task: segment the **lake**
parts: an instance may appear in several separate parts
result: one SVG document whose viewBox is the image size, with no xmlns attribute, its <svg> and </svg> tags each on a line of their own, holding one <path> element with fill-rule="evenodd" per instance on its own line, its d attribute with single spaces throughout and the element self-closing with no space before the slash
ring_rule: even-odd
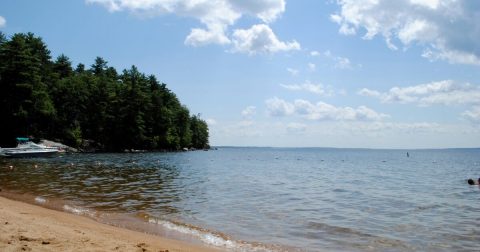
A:
<svg viewBox="0 0 480 252">
<path fill-rule="evenodd" d="M 466 178 L 480 178 L 480 149 L 408 150 L 335 149 L 327 148 L 251 148 L 221 147 L 216 150 L 173 153 L 71 154 L 42 159 L 0 159 L 0 195 L 90 217 L 105 223 L 189 241 L 205 243 L 235 251 L 419 251 L 451 251 L 478 250 L 480 242 L 480 187 L 466 184 Z"/>
</svg>

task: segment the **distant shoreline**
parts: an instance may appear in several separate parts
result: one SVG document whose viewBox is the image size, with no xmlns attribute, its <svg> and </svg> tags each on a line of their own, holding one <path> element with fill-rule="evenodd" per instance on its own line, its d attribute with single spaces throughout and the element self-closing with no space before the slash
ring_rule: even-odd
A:
<svg viewBox="0 0 480 252">
<path fill-rule="evenodd" d="M 461 147 L 429 148 L 378 148 L 356 147 L 295 147 L 275 146 L 211 146 L 211 148 L 242 148 L 275 149 L 319 149 L 330 150 L 328 149 L 335 150 L 381 150 L 404 151 L 412 151 L 419 150 L 417 151 L 430 150 L 470 150 L 480 149 L 480 147 Z"/>
</svg>

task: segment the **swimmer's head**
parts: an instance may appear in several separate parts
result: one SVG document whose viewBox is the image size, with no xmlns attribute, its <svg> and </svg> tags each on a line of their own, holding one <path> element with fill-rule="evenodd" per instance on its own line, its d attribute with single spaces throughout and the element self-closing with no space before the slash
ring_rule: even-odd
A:
<svg viewBox="0 0 480 252">
<path fill-rule="evenodd" d="M 469 185 L 474 185 L 475 183 L 473 179 L 468 179 L 467 181 Z"/>
</svg>

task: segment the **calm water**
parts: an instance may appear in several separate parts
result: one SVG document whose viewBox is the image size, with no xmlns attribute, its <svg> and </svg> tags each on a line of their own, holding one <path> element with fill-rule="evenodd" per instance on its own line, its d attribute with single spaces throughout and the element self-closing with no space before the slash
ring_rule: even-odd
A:
<svg viewBox="0 0 480 252">
<path fill-rule="evenodd" d="M 324 250 L 353 251 L 379 250 L 384 251 L 445 251 L 480 250 L 480 187 L 467 185 L 466 178 L 480 178 L 480 149 L 436 150 L 409 150 L 410 157 L 406 157 L 406 151 L 394 150 L 302 149 L 264 148 L 221 148 L 217 151 L 176 153 L 108 154 L 74 154 L 45 159 L 0 159 L 0 187 L 12 197 L 34 200 L 37 204 L 85 215 L 113 224 L 156 233 L 189 238 L 236 251 L 320 251 Z"/>
</svg>

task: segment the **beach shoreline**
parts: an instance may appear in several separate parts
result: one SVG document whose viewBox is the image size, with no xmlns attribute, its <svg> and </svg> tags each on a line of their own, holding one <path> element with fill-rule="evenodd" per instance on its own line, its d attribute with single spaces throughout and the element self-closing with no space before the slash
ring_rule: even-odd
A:
<svg viewBox="0 0 480 252">
<path fill-rule="evenodd" d="M 221 251 L 216 248 L 198 245 L 131 230 L 100 223 L 87 217 L 45 208 L 23 202 L 17 201 L 0 196 L 0 251 L 7 251 L 157 251 L 190 251 L 194 252 L 215 251 Z"/>
</svg>

